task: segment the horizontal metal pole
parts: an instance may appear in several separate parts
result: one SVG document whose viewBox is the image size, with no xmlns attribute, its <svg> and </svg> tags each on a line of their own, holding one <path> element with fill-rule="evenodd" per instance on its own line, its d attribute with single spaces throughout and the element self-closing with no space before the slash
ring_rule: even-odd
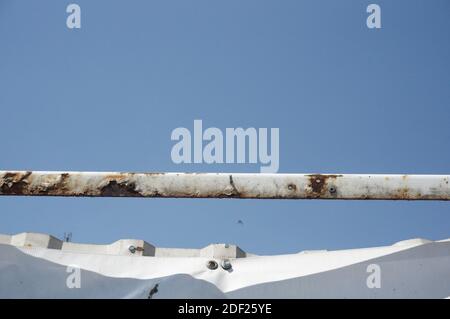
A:
<svg viewBox="0 0 450 319">
<path fill-rule="evenodd" d="M 428 175 L 336 174 L 296 174 L 200 173 L 128 173 L 106 172 L 56 172 L 24 171 L 0 171 L 0 195 L 57 196 L 108 197 L 157 197 L 180 198 L 242 198 L 265 199 L 341 199 L 364 200 L 450 200 L 449 175 Z"/>
</svg>

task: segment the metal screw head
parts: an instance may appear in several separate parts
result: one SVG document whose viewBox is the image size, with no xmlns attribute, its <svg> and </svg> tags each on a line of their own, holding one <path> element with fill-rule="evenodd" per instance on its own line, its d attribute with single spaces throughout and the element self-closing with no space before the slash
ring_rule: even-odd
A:
<svg viewBox="0 0 450 319">
<path fill-rule="evenodd" d="M 224 270 L 230 270 L 232 268 L 232 264 L 231 263 L 228 259 L 224 259 L 223 261 L 222 259 L 221 266 Z"/>
<path fill-rule="evenodd" d="M 291 184 L 288 185 L 288 190 L 292 191 L 296 190 L 296 185 L 291 183 Z"/>
<path fill-rule="evenodd" d="M 129 248 L 128 248 L 131 253 L 134 254 L 136 251 L 137 250 L 135 246 L 131 245 L 130 244 Z"/>
<path fill-rule="evenodd" d="M 213 260 L 209 260 L 206 265 L 208 269 L 214 270 L 218 268 L 218 266 L 217 262 Z"/>
</svg>

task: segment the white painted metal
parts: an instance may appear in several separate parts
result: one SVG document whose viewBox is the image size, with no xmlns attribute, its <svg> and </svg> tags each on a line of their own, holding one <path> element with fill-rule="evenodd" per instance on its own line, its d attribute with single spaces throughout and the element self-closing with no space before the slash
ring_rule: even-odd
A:
<svg viewBox="0 0 450 319">
<path fill-rule="evenodd" d="M 398 200 L 450 200 L 450 175 L 396 175 L 374 174 L 277 174 L 217 173 L 129 173 L 107 172 L 50 172 L 0 171 L 0 195 L 63 196 L 138 197 L 172 197 L 209 198 L 249 198 L 288 199 L 375 199 Z"/>
</svg>

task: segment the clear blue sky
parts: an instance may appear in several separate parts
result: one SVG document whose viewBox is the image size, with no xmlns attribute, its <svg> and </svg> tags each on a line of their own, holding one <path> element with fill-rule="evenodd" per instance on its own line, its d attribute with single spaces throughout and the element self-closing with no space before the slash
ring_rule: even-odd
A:
<svg viewBox="0 0 450 319">
<path fill-rule="evenodd" d="M 30 1 L 0 0 L 0 170 L 13 170 L 259 172 L 259 165 L 175 165 L 170 158 L 172 129 L 182 126 L 192 128 L 194 119 L 202 119 L 205 127 L 280 127 L 280 172 L 450 174 L 450 2 L 445 0 L 422 1 L 262 1 L 258 0 L 204 1 L 97 1 L 76 0 L 82 10 L 82 29 L 70 31 L 66 26 L 66 7 L 71 1 L 52 0 Z M 108 243 L 121 238 L 139 238 L 163 247 L 202 247 L 214 242 L 236 243 L 245 250 L 260 254 L 290 253 L 308 249 L 337 249 L 391 244 L 399 240 L 421 237 L 437 240 L 450 237 L 450 206 L 448 202 L 202 200 L 176 199 L 95 199 L 0 197 L 0 233 L 42 232 L 60 236 L 70 230 L 76 242 Z M 374 2 L 382 8 L 382 30 L 369 30 L 366 26 L 366 6 Z"/>
</svg>

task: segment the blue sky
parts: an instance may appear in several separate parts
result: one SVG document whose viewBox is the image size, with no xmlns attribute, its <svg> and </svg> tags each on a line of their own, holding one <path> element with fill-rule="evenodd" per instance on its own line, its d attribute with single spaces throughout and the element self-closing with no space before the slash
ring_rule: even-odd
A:
<svg viewBox="0 0 450 319">
<path fill-rule="evenodd" d="M 239 164 L 217 165 L 196 164 L 176 165 L 171 160 L 171 131 L 178 127 L 193 128 L 193 119 L 202 119 L 204 127 L 280 127 L 280 173 L 381 173 L 450 174 L 450 2 L 445 0 L 423 1 L 255 1 L 199 1 L 92 1 L 76 0 L 82 11 L 82 29 L 72 31 L 66 27 L 66 6 L 72 2 L 58 0 L 24 1 L 0 0 L 0 170 L 18 170 L 259 172 L 259 165 Z M 442 239 L 450 237 L 450 208 L 448 202 L 199 200 L 179 199 L 105 199 L 0 197 L 0 233 L 12 234 L 25 231 L 49 233 L 59 237 L 70 231 L 75 242 L 109 243 L 121 238 L 139 238 L 162 247 L 200 247 L 219 242 L 234 243 L 251 252 L 261 254 L 293 253 L 306 249 L 336 249 L 383 245 L 415 237 Z M 373 2 L 381 5 L 382 28 L 377 30 L 366 28 L 366 6 Z"/>
</svg>

